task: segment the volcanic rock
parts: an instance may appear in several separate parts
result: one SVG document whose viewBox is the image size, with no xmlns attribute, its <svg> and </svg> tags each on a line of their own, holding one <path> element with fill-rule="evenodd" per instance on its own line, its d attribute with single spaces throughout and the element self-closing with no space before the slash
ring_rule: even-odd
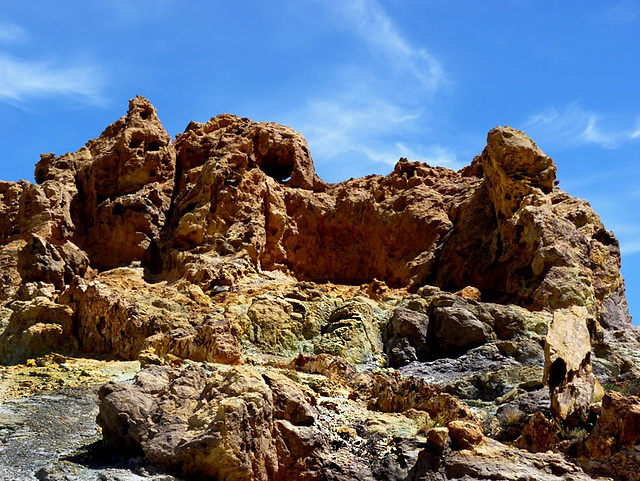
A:
<svg viewBox="0 0 640 481">
<path fill-rule="evenodd" d="M 36 182 L 0 182 L 0 363 L 17 364 L 50 352 L 141 361 L 145 366 L 133 384 L 109 383 L 100 390 L 100 417 L 107 453 L 119 446 L 141 455 L 161 471 L 178 472 L 191 478 L 348 480 L 391 479 L 590 479 L 562 453 L 579 445 L 577 438 L 560 442 L 553 436 L 594 429 L 580 449 L 582 466 L 592 473 L 623 473 L 604 469 L 605 458 L 618 456 L 620 466 L 636 466 L 631 450 L 636 438 L 633 401 L 606 396 L 596 424 L 601 385 L 631 385 L 640 375 L 640 336 L 631 325 L 620 268 L 619 244 L 585 201 L 573 198 L 556 187 L 556 165 L 525 133 L 503 126 L 489 132 L 485 150 L 460 172 L 400 158 L 392 172 L 328 185 L 316 175 L 311 154 L 302 135 L 287 127 L 221 114 L 204 123 L 193 122 L 172 141 L 148 100 L 136 96 L 125 115 L 75 153 L 42 155 L 35 172 Z M 497 443 L 492 437 L 516 442 L 531 453 Z M 613 423 L 612 408 L 622 413 L 620 425 Z"/>
<path fill-rule="evenodd" d="M 551 410 L 558 418 L 575 425 L 585 421 L 588 415 L 588 408 L 590 404 L 601 400 L 603 393 L 601 385 L 593 374 L 590 361 L 591 357 L 591 346 L 587 323 L 588 310 L 582 306 L 575 306 L 570 309 L 559 309 L 554 312 L 554 319 L 550 325 L 545 344 L 545 368 L 544 379 L 546 384 L 550 387 L 551 397 Z"/>
<path fill-rule="evenodd" d="M 633 396 L 625 396 L 612 390 L 605 395 L 602 401 L 602 409 L 594 429 L 582 445 L 579 455 L 579 462 L 586 471 L 596 475 L 611 476 L 624 481 L 632 481 L 640 479 L 640 457 L 637 450 L 637 446 L 640 439 L 640 398 Z"/>
</svg>

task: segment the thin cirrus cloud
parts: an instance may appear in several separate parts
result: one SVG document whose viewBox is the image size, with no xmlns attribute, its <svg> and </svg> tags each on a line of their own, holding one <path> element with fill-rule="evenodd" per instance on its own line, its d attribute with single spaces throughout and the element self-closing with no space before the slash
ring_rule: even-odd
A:
<svg viewBox="0 0 640 481">
<path fill-rule="evenodd" d="M 446 167 L 457 171 L 465 165 L 459 161 L 456 153 L 447 147 L 439 145 L 430 145 L 416 144 L 412 148 L 401 142 L 397 142 L 381 149 L 373 149 L 365 148 L 364 151 L 370 158 L 378 162 L 394 165 L 400 157 L 403 157 L 424 162 L 430 165 Z"/>
<path fill-rule="evenodd" d="M 424 91 L 433 92 L 446 83 L 445 74 L 440 62 L 424 48 L 417 48 L 413 46 L 403 37 L 398 29 L 377 1 L 373 0 L 358 0 L 344 7 L 345 14 L 355 26 L 361 38 L 377 52 L 382 53 L 390 63 L 391 67 L 400 72 L 409 74 L 418 82 Z"/>
<path fill-rule="evenodd" d="M 599 21 L 603 21 L 611 23 L 631 24 L 636 21 L 640 13 L 640 9 L 636 1 L 628 0 L 622 0 L 606 7 L 598 18 Z"/>
<path fill-rule="evenodd" d="M 0 100 L 14 104 L 19 104 L 36 97 L 52 97 L 61 96 L 72 97 L 93 103 L 100 103 L 102 79 L 99 70 L 91 66 L 78 65 L 62 66 L 50 61 L 30 61 L 17 58 L 4 54 L 0 54 Z"/>
<path fill-rule="evenodd" d="M 433 94 L 447 85 L 445 72 L 438 59 L 425 48 L 412 45 L 377 0 L 357 0 L 357 1 L 327 6 L 338 12 L 340 20 L 354 36 L 354 41 L 369 47 L 370 54 L 350 63 L 335 66 L 326 77 L 332 79 L 321 96 L 311 97 L 294 117 L 293 124 L 304 133 L 316 158 L 321 161 L 346 158 L 381 164 L 393 164 L 401 156 L 455 166 L 456 156 L 444 146 L 427 146 L 414 140 L 425 136 L 420 127 L 428 113 L 426 109 L 433 99 Z"/>
<path fill-rule="evenodd" d="M 0 51 L 0 101 L 22 108 L 29 100 L 37 98 L 46 98 L 65 97 L 84 102 L 98 104 L 102 102 L 101 92 L 103 84 L 103 76 L 101 70 L 93 66 L 79 63 L 63 64 L 50 59 L 33 60 L 17 57 L 9 54 L 5 51 Z M 29 43 L 29 37 L 26 31 L 20 26 L 9 23 L 0 23 L 0 43 L 7 45 L 13 43 Z"/>
<path fill-rule="evenodd" d="M 604 148 L 611 149 L 618 148 L 621 144 L 640 138 L 640 126 L 634 129 L 624 128 L 602 128 L 602 117 L 595 112 L 582 109 L 576 102 L 562 110 L 553 107 L 529 117 L 525 125 L 527 130 L 540 142 L 566 147 L 584 144 L 594 144 Z"/>
<path fill-rule="evenodd" d="M 382 100 L 373 98 L 365 105 L 357 104 L 352 106 L 348 100 L 337 99 L 309 102 L 305 109 L 304 115 L 309 121 L 302 121 L 301 129 L 313 145 L 315 154 L 321 157 L 335 157 L 345 153 L 353 153 L 362 152 L 373 139 L 391 135 L 419 117 L 419 112 L 410 112 Z"/>
</svg>

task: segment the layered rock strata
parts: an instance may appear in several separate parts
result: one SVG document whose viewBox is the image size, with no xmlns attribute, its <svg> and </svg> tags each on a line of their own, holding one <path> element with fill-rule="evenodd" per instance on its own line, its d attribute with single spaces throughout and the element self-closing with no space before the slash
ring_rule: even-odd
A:
<svg viewBox="0 0 640 481">
<path fill-rule="evenodd" d="M 619 244 L 585 201 L 573 198 L 557 187 L 555 163 L 523 132 L 500 126 L 489 133 L 485 150 L 460 172 L 401 158 L 390 174 L 327 184 L 317 176 L 305 138 L 290 128 L 222 114 L 205 123 L 193 122 L 172 142 L 147 99 L 135 97 L 127 113 L 79 151 L 59 156 L 44 153 L 36 167 L 36 184 L 0 182 L 0 362 L 13 365 L 50 352 L 141 361 L 145 366 L 133 386 L 111 383 L 100 389 L 100 420 L 106 445 L 124 447 L 166 470 L 190 476 L 236 479 L 482 479 L 589 479 L 589 474 L 562 456 L 581 452 L 578 462 L 591 474 L 606 474 L 603 458 L 631 446 L 629 431 L 607 422 L 611 398 L 606 397 L 598 419 L 602 383 L 629 383 L 639 377 L 638 335 L 631 325 L 620 270 Z M 552 474 L 539 469 L 543 462 L 554 466 Z M 576 432 L 588 433 L 595 427 L 583 445 Z M 495 441 L 512 442 L 531 454 Z"/>
</svg>

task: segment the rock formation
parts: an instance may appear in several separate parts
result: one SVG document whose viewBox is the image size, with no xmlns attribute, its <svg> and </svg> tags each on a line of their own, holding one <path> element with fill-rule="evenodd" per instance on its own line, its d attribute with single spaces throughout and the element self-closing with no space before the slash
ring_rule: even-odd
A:
<svg viewBox="0 0 640 481">
<path fill-rule="evenodd" d="M 635 399 L 607 394 L 600 408 L 604 385 L 628 385 L 640 376 L 637 331 L 631 326 L 620 269 L 619 244 L 585 201 L 573 198 L 556 187 L 556 164 L 523 132 L 500 126 L 489 132 L 486 149 L 460 172 L 401 159 L 390 174 L 327 184 L 317 176 L 305 138 L 290 128 L 222 114 L 205 123 L 192 123 L 172 141 L 146 98 L 134 98 L 127 113 L 79 151 L 63 155 L 43 154 L 34 172 L 37 184 L 0 182 L 0 362 L 11 366 L 51 352 L 142 362 L 133 385 L 110 382 L 99 389 L 103 450 L 124 449 L 165 471 L 197 479 L 425 479 L 592 479 L 590 475 L 622 475 L 619 467 L 607 467 L 607 458 L 624 456 L 625 467 L 638 464 L 630 451 L 639 437 L 634 414 Z M 617 425 L 611 414 L 614 404 L 625 414 Z"/>
</svg>

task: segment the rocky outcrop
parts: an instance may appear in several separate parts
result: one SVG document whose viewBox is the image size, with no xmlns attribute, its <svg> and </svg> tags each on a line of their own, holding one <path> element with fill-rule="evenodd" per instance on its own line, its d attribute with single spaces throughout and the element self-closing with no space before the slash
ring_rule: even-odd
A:
<svg viewBox="0 0 640 481">
<path fill-rule="evenodd" d="M 16 301 L 11 304 L 6 325 L 0 334 L 0 363 L 4 365 L 24 362 L 28 359 L 59 350 L 68 351 L 73 351 L 77 349 L 77 341 L 73 334 L 73 311 L 67 306 L 54 303 L 45 297 L 38 297 L 29 301 Z"/>
<path fill-rule="evenodd" d="M 640 479 L 640 457 L 637 450 L 637 446 L 640 439 L 640 398 L 633 396 L 626 396 L 613 391 L 606 394 L 602 402 L 602 409 L 595 428 L 581 446 L 578 459 L 583 468 L 594 475 L 611 476 L 624 481 L 631 481 Z"/>
<path fill-rule="evenodd" d="M 560 309 L 555 311 L 553 320 L 550 325 L 545 344 L 545 368 L 544 379 L 551 391 L 551 409 L 554 415 L 560 419 L 574 425 L 579 425 L 580 421 L 585 422 L 589 414 L 589 405 L 602 399 L 603 391 L 599 382 L 592 372 L 591 359 L 591 345 L 587 324 L 588 310 L 582 306 L 575 306 L 570 309 Z"/>
<path fill-rule="evenodd" d="M 618 440 L 608 455 L 632 449 L 633 414 L 625 415 L 625 433 L 606 422 L 610 398 L 605 398 L 599 423 L 583 446 L 573 432 L 588 434 L 596 421 L 602 388 L 596 376 L 627 385 L 640 376 L 639 336 L 629 323 L 617 241 L 585 201 L 573 198 L 557 188 L 555 164 L 526 134 L 506 126 L 489 131 L 485 150 L 460 172 L 401 159 L 390 174 L 327 184 L 317 177 L 305 138 L 288 127 L 222 114 L 205 123 L 193 122 L 172 142 L 148 100 L 138 96 L 130 101 L 128 113 L 74 154 L 43 154 L 35 172 L 37 184 L 0 182 L 0 362 L 13 365 L 50 352 L 141 361 L 144 366 L 134 385 L 111 383 L 100 389 L 100 419 L 106 442 L 135 451 L 164 470 L 222 479 L 589 479 L 562 456 L 579 451 L 596 464 L 580 461 L 592 474 L 601 469 L 604 438 Z M 502 445 L 492 438 L 513 442 L 531 453 Z"/>
<path fill-rule="evenodd" d="M 338 387 L 329 391 L 303 386 L 311 377 L 302 375 L 296 383 L 288 371 L 262 367 L 209 365 L 208 369 L 192 366 L 182 369 L 153 366 L 139 372 L 133 385 L 110 383 L 100 389 L 101 404 L 98 417 L 106 442 L 119 449 L 142 453 L 151 461 L 171 471 L 180 471 L 189 477 L 239 480 L 324 479 L 337 468 L 333 459 L 347 459 L 346 466 L 368 465 L 364 478 L 337 472 L 330 479 L 379 479 L 371 470 L 372 453 L 368 454 L 339 440 L 345 426 L 344 410 L 351 411 L 351 425 L 362 424 L 377 416 L 379 411 L 396 413 L 407 422 L 420 411 L 427 417 L 446 421 L 453 444 L 460 449 L 481 443 L 483 436 L 468 408 L 455 399 L 417 380 L 410 381 L 379 375 L 348 373 L 349 369 L 335 369 L 344 361 L 327 355 L 297 360 L 293 362 L 300 373 L 314 374 L 347 388 L 350 393 L 343 397 Z M 414 401 L 398 396 L 400 392 L 413 393 Z M 370 430 L 362 436 L 373 438 L 377 435 Z"/>
<path fill-rule="evenodd" d="M 74 229 L 72 237 L 76 244 L 88 253 L 93 266 L 101 269 L 121 266 L 148 260 L 151 242 L 165 221 L 165 214 L 170 207 L 175 167 L 175 151 L 170 138 L 157 117 L 155 108 L 145 99 L 138 97 L 131 101 L 127 115 L 108 127 L 99 138 L 91 141 L 80 151 L 58 157 L 44 156 L 36 167 L 36 181 L 43 185 L 51 181 L 63 182 L 74 196 L 71 207 Z"/>
</svg>

